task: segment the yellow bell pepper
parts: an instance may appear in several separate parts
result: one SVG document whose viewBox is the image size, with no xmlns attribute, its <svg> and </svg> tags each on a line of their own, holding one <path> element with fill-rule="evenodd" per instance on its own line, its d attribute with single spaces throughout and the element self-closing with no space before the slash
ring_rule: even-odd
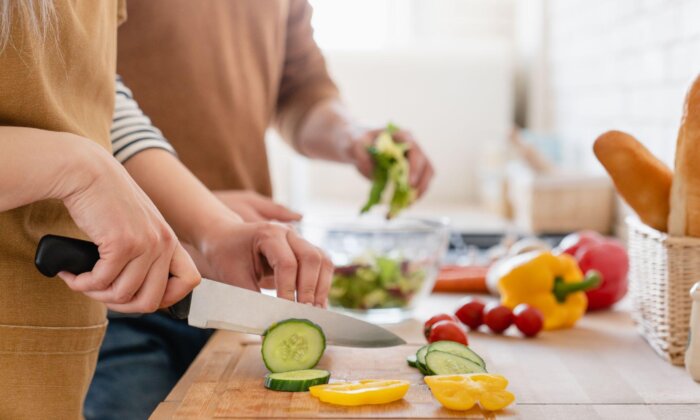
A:
<svg viewBox="0 0 700 420">
<path fill-rule="evenodd" d="M 542 311 L 544 319 L 544 330 L 551 330 L 572 327 L 585 313 L 587 306 L 586 290 L 597 287 L 601 280 L 600 274 L 592 270 L 588 272 L 585 278 L 573 257 L 567 254 L 555 255 L 549 252 L 537 251 L 520 255 L 505 261 L 497 266 L 498 286 L 502 304 L 512 309 L 523 302 Z"/>
<path fill-rule="evenodd" d="M 355 406 L 373 404 L 383 404 L 388 403 L 402 399 L 408 391 L 410 385 L 408 381 L 398 380 L 361 380 L 353 382 L 341 382 L 329 384 L 313 386 L 309 388 L 311 395 L 318 398 L 323 402 L 337 405 L 348 406 Z"/>
<path fill-rule="evenodd" d="M 478 402 L 483 409 L 490 411 L 500 410 L 511 404 L 515 399 L 514 395 L 506 389 L 508 382 L 506 378 L 501 375 L 493 374 L 479 373 L 475 374 L 427 376 L 423 379 L 428 385 L 434 397 L 445 407 L 452 410 L 465 411 L 471 409 Z"/>
</svg>

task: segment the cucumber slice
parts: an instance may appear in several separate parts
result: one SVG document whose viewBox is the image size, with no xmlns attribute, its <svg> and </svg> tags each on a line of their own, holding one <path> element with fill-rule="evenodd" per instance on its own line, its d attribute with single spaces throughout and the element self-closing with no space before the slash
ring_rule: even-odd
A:
<svg viewBox="0 0 700 420">
<path fill-rule="evenodd" d="M 414 354 L 412 354 L 406 357 L 407 364 L 411 367 L 416 368 L 417 368 L 417 356 Z"/>
<path fill-rule="evenodd" d="M 435 350 L 426 354 L 426 364 L 430 372 L 435 375 L 452 374 L 485 373 L 486 371 L 483 367 L 470 360 L 446 352 Z"/>
<path fill-rule="evenodd" d="M 416 366 L 420 372 L 424 375 L 429 375 L 430 373 L 425 363 L 425 356 L 427 355 L 428 345 L 425 345 L 418 350 L 416 354 Z"/>
<path fill-rule="evenodd" d="M 425 365 L 425 358 L 427 354 L 427 352 L 429 345 L 422 346 L 424 347 L 419 348 L 416 354 L 417 364 L 421 365 L 419 364 Z"/>
<path fill-rule="evenodd" d="M 326 341 L 322 329 L 317 325 L 305 319 L 289 319 L 274 324 L 265 331 L 261 349 L 263 361 L 268 369 L 274 373 L 303 370 L 315 367 L 325 350 Z"/>
<path fill-rule="evenodd" d="M 428 369 L 427 366 L 421 364 L 417 364 L 417 368 L 422 375 L 427 376 L 431 375 L 431 373 Z"/>
<path fill-rule="evenodd" d="M 468 347 L 460 343 L 449 341 L 438 341 L 429 345 L 427 351 L 428 353 L 432 351 L 442 351 L 448 353 L 470 360 L 475 363 L 486 369 L 486 365 L 483 359 L 476 353 Z"/>
<path fill-rule="evenodd" d="M 302 370 L 277 373 L 270 373 L 265 376 L 264 386 L 269 389 L 277 391 L 294 392 L 305 392 L 312 386 L 329 383 L 330 373 L 329 371 L 318 369 Z"/>
</svg>

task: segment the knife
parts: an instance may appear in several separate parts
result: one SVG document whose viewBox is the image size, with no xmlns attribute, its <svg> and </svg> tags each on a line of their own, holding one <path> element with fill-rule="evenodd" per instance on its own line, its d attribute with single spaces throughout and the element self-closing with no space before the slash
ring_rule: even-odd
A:
<svg viewBox="0 0 700 420">
<path fill-rule="evenodd" d="M 343 314 L 266 295 L 253 291 L 203 278 L 200 284 L 183 300 L 165 310 L 174 319 L 187 319 L 188 324 L 195 327 L 224 329 L 251 334 L 262 335 L 269 326 L 277 322 L 291 318 L 307 319 L 317 324 L 322 328 L 329 344 L 351 347 L 387 347 L 405 344 L 404 340 L 391 332 L 378 326 Z M 45 235 L 39 242 L 35 258 L 35 266 L 45 276 L 52 277 L 62 271 L 66 271 L 76 274 L 91 271 L 99 258 L 98 248 L 94 243 L 77 239 L 53 235 Z"/>
</svg>

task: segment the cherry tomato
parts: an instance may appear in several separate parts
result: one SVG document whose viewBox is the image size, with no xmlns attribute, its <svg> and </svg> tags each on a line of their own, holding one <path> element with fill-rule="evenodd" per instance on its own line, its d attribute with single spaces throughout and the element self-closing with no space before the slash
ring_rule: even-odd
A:
<svg viewBox="0 0 700 420">
<path fill-rule="evenodd" d="M 515 319 L 515 326 L 527 337 L 534 337 L 542 330 L 544 321 L 543 315 L 538 309 L 525 304 L 521 304 L 515 307 L 513 312 Z"/>
<path fill-rule="evenodd" d="M 484 314 L 484 323 L 495 333 L 499 334 L 503 332 L 514 323 L 514 317 L 512 312 L 509 308 L 498 303 L 492 303 L 486 306 Z"/>
<path fill-rule="evenodd" d="M 455 316 L 463 323 L 473 330 L 478 329 L 483 323 L 483 315 L 485 304 L 479 300 L 470 298 L 456 311 Z"/>
<path fill-rule="evenodd" d="M 467 335 L 463 327 L 458 322 L 454 321 L 443 320 L 436 323 L 432 326 L 427 342 L 432 343 L 438 341 L 452 341 L 468 345 L 468 340 Z"/>
<path fill-rule="evenodd" d="M 424 335 L 426 339 L 429 337 L 431 328 L 437 322 L 446 320 L 449 321 L 456 321 L 455 317 L 446 313 L 442 313 L 432 317 L 425 322 L 424 327 Z"/>
</svg>

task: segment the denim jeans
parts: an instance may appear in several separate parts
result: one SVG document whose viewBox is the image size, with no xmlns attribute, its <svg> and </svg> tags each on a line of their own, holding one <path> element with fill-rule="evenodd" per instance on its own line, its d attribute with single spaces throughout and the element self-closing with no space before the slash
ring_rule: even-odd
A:
<svg viewBox="0 0 700 420">
<path fill-rule="evenodd" d="M 84 415 L 87 420 L 132 420 L 147 419 L 159 403 L 163 401 L 205 344 L 214 331 L 191 327 L 183 321 L 174 320 L 163 314 L 157 313 L 133 318 L 125 317 L 109 317 L 109 323 L 103 344 L 100 349 L 96 371 L 88 392 L 84 407 Z"/>
</svg>

